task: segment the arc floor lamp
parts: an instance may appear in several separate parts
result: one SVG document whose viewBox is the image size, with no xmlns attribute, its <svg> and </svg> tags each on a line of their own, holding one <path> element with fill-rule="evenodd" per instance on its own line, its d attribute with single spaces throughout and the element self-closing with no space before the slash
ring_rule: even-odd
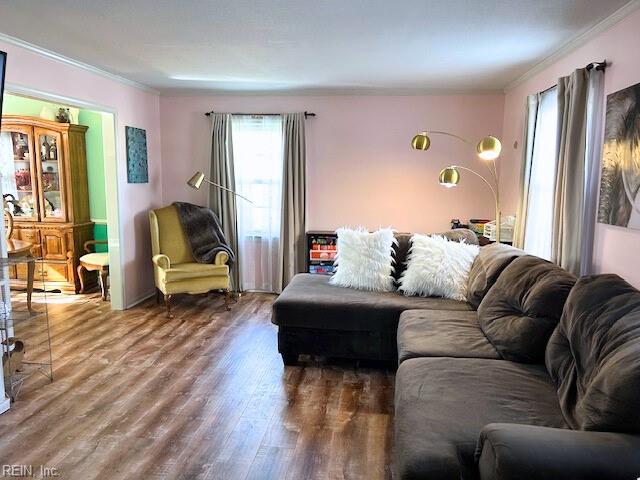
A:
<svg viewBox="0 0 640 480">
<path fill-rule="evenodd" d="M 493 136 L 489 135 L 479 141 L 476 146 L 476 152 L 479 158 L 487 162 L 487 167 L 491 175 L 491 181 L 476 171 L 469 168 L 457 165 L 451 165 L 441 170 L 439 177 L 439 183 L 444 186 L 450 188 L 458 185 L 461 177 L 460 170 L 466 171 L 479 177 L 488 186 L 492 193 L 495 201 L 496 242 L 500 243 L 501 217 L 499 189 L 499 178 L 495 162 L 501 152 L 501 143 L 499 139 Z M 426 151 L 431 147 L 431 138 L 428 136 L 433 134 L 450 136 L 470 145 L 470 142 L 464 138 L 454 134 L 442 131 L 422 131 L 414 136 L 411 142 L 412 149 Z"/>
<path fill-rule="evenodd" d="M 204 182 L 221 189 L 231 193 L 239 197 L 252 204 L 254 204 L 254 202 L 242 195 L 228 188 L 221 185 L 210 180 L 205 177 L 204 173 L 197 171 L 187 182 L 187 184 L 194 189 L 199 190 L 203 182 Z"/>
</svg>

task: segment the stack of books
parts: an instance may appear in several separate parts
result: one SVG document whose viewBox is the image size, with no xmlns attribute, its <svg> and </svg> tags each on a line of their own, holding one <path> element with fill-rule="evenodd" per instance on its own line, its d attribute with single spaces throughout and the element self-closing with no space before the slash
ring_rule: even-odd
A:
<svg viewBox="0 0 640 480">
<path fill-rule="evenodd" d="M 335 234 L 310 234 L 309 239 L 309 273 L 320 274 L 332 274 L 335 268 L 333 263 L 337 254 L 337 239 Z"/>
<path fill-rule="evenodd" d="M 468 224 L 468 228 L 473 231 L 479 237 L 484 235 L 484 225 L 491 221 L 488 219 L 470 219 Z"/>
</svg>

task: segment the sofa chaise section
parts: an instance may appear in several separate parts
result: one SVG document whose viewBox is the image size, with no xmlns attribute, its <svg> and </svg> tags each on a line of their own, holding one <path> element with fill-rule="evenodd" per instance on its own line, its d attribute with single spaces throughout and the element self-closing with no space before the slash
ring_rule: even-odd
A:
<svg viewBox="0 0 640 480">
<path fill-rule="evenodd" d="M 330 357 L 385 361 L 393 363 L 397 360 L 396 335 L 398 320 L 403 311 L 412 309 L 469 311 L 471 307 L 465 302 L 439 298 L 408 297 L 396 292 L 372 292 L 334 286 L 329 283 L 329 277 L 323 275 L 297 274 L 274 304 L 272 320 L 278 327 L 278 348 L 286 364 L 295 362 L 298 354 L 312 354 Z"/>
<path fill-rule="evenodd" d="M 440 298 L 407 297 L 398 292 L 371 292 L 330 285 L 328 276 L 304 274 L 297 274 L 274 303 L 272 322 L 278 326 L 278 347 L 285 364 L 295 364 L 299 354 L 321 355 L 326 357 L 381 361 L 392 364 L 397 361 L 396 333 L 399 317 L 403 311 L 413 309 L 442 310 L 468 310 L 472 308 L 468 303 Z M 397 233 L 393 249 L 394 279 L 399 280 L 406 266 L 406 260 L 410 245 L 411 234 Z M 474 244 L 478 243 L 476 234 L 467 229 L 456 229 L 439 234 L 451 240 Z"/>
</svg>

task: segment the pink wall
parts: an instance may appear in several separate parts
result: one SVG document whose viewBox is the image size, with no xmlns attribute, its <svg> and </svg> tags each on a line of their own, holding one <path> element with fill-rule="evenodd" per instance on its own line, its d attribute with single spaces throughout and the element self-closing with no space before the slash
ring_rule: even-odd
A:
<svg viewBox="0 0 640 480">
<path fill-rule="evenodd" d="M 454 163 L 482 170 L 484 166 L 474 153 L 474 145 L 469 146 L 449 137 L 434 137 L 432 147 L 428 152 L 412 151 L 410 141 L 415 132 L 426 128 L 453 132 L 473 140 L 488 134 L 502 135 L 503 94 L 487 95 L 407 96 L 191 96 L 160 97 L 160 109 L 162 122 L 163 198 L 166 203 L 178 200 L 205 203 L 205 193 L 191 190 L 184 182 L 196 170 L 208 171 L 210 144 L 210 122 L 203 113 L 212 109 L 224 112 L 273 112 L 314 111 L 318 116 L 307 121 L 308 189 L 308 229 L 332 229 L 344 225 L 371 227 L 390 226 L 402 231 L 432 232 L 447 229 L 451 218 L 494 217 L 491 193 L 476 177 L 465 175 L 459 188 L 448 190 L 438 184 L 437 177 L 441 167 Z"/>
<path fill-rule="evenodd" d="M 519 174 L 521 162 L 522 135 L 525 103 L 527 95 L 535 93 L 555 84 L 559 77 L 567 75 L 576 68 L 580 68 L 593 61 L 606 60 L 612 64 L 607 68 L 605 76 L 605 96 L 629 86 L 640 82 L 640 63 L 638 59 L 638 45 L 640 45 L 640 10 L 625 19 L 542 71 L 524 83 L 506 92 L 505 100 L 503 133 L 505 144 L 512 145 L 514 141 L 518 141 L 519 149 L 507 148 L 505 152 L 502 175 L 502 187 L 505 212 L 516 212 L 519 193 Z M 595 237 L 594 266 L 597 273 L 612 272 L 620 275 L 635 286 L 640 288 L 640 258 L 637 253 L 640 246 L 640 231 L 597 223 Z"/>
<path fill-rule="evenodd" d="M 57 95 L 101 105 L 116 111 L 117 131 L 116 129 L 120 218 L 123 243 L 120 247 L 124 262 L 125 306 L 135 302 L 153 291 L 153 276 L 150 258 L 150 245 L 147 210 L 162 205 L 161 176 L 160 120 L 158 95 L 114 81 L 91 72 L 0 41 L 0 49 L 8 52 L 7 75 L 7 84 L 34 89 L 50 94 Z M 124 130 L 125 125 L 146 129 L 149 167 L 149 184 L 128 184 L 126 176 L 126 156 Z"/>
</svg>

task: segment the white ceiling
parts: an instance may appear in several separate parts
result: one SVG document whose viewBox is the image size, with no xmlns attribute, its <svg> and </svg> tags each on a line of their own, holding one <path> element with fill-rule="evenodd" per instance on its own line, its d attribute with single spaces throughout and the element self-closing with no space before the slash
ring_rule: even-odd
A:
<svg viewBox="0 0 640 480">
<path fill-rule="evenodd" d="M 533 66 L 625 5 L 629 0 L 219 0 L 3 0 L 0 4 L 0 32 L 164 91 L 200 90 L 250 92 L 414 92 L 434 90 L 498 90 L 515 80 Z"/>
</svg>

